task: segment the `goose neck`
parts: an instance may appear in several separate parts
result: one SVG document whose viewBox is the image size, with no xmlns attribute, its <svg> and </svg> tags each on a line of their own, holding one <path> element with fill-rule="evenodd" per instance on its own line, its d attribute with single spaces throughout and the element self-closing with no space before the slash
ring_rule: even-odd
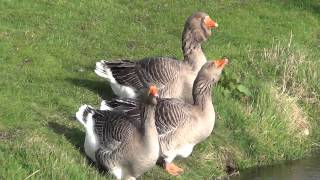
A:
<svg viewBox="0 0 320 180">
<path fill-rule="evenodd" d="M 194 83 L 192 94 L 193 95 L 194 105 L 200 107 L 201 110 L 204 111 L 212 106 L 212 93 L 213 83 L 208 81 L 197 78 Z"/>
<path fill-rule="evenodd" d="M 153 133 L 154 129 L 156 129 L 155 122 L 155 105 L 151 105 L 147 104 L 140 109 L 142 109 L 141 118 L 141 128 L 142 128 L 144 133 L 146 134 Z"/>
<path fill-rule="evenodd" d="M 182 48 L 184 57 L 184 61 L 195 69 L 200 69 L 202 65 L 206 62 L 206 59 L 201 46 L 201 42 L 197 40 L 195 36 L 192 34 L 195 34 L 191 31 L 193 30 L 187 29 L 184 34 L 182 38 Z"/>
</svg>

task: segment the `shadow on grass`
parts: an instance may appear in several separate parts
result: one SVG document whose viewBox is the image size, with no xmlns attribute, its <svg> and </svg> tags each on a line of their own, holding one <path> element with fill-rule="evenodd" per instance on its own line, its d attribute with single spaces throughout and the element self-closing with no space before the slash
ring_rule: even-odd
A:
<svg viewBox="0 0 320 180">
<path fill-rule="evenodd" d="M 320 14 L 320 3 L 316 0 L 307 1 L 295 0 L 289 0 L 288 2 L 284 1 L 275 1 L 275 2 L 281 3 L 281 5 L 290 9 L 294 8 L 293 7 L 301 10 L 310 12 L 311 13 L 315 14 L 319 16 Z"/>
<path fill-rule="evenodd" d="M 77 150 L 78 148 L 80 152 L 85 155 L 83 145 L 84 143 L 85 133 L 81 131 L 77 128 L 72 127 L 68 127 L 64 125 L 54 122 L 50 121 L 52 122 L 48 122 L 48 128 L 52 129 L 55 133 L 59 135 L 63 135 Z"/>
<path fill-rule="evenodd" d="M 89 158 L 87 156 L 84 151 L 84 149 L 83 144 L 84 146 L 85 133 L 81 131 L 77 128 L 72 127 L 68 127 L 64 125 L 54 122 L 50 121 L 52 122 L 48 122 L 48 128 L 52 129 L 55 133 L 59 135 L 63 135 L 75 148 L 79 150 L 79 152 L 87 158 L 87 162 L 89 166 L 96 167 L 99 172 L 101 175 L 105 175 L 108 174 L 108 171 L 104 169 L 100 166 L 98 165 Z M 74 120 L 74 118 L 71 119 Z"/>
<path fill-rule="evenodd" d="M 114 97 L 111 87 L 108 85 L 106 81 L 96 81 L 87 79 L 71 78 L 66 78 L 65 80 L 75 85 L 80 87 L 84 87 L 95 93 L 99 94 L 99 97 L 100 95 L 102 99 L 109 99 L 113 97 Z"/>
</svg>

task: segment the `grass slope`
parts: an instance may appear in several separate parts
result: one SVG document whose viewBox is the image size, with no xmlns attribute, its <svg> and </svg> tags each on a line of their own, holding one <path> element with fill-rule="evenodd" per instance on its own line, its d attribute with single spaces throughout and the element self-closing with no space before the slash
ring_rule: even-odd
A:
<svg viewBox="0 0 320 180">
<path fill-rule="evenodd" d="M 270 1 L 231 0 L 227 1 L 138 1 L 132 2 L 121 0 L 91 1 L 61 0 L 57 1 L 41 0 L 32 1 L 2 0 L 0 4 L 0 156 L 0 179 L 22 179 L 26 178 L 39 179 L 103 179 L 111 177 L 97 170 L 95 166 L 89 164 L 83 153 L 84 130 L 72 117 L 80 105 L 85 103 L 98 106 L 102 98 L 112 97 L 111 89 L 93 71 L 96 61 L 101 59 L 130 58 L 136 59 L 148 56 L 175 56 L 181 58 L 180 41 L 184 20 L 195 11 L 200 10 L 206 12 L 219 23 L 219 27 L 204 45 L 204 50 L 209 60 L 226 55 L 232 60 L 223 77 L 222 83 L 228 83 L 228 77 L 234 76 L 251 91 L 252 97 L 238 97 L 221 85 L 215 88 L 213 94 L 214 102 L 218 117 L 214 131 L 208 140 L 198 145 L 190 158 L 177 160 L 177 164 L 185 168 L 185 173 L 175 179 L 208 179 L 224 174 L 225 163 L 232 160 L 241 168 L 278 162 L 283 160 L 300 158 L 319 146 L 320 89 L 318 83 L 320 71 L 320 12 L 319 0 L 300 1 L 296 0 Z M 152 171 L 145 174 L 141 179 L 167 179 L 172 178 L 156 166 Z M 309 130 L 310 136 L 303 136 L 305 130 Z"/>
</svg>

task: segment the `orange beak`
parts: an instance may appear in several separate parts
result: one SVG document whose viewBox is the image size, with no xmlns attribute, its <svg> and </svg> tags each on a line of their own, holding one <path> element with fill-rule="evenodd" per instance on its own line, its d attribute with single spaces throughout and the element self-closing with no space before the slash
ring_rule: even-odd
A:
<svg viewBox="0 0 320 180">
<path fill-rule="evenodd" d="M 218 27 L 218 24 L 208 16 L 206 17 L 205 17 L 204 21 L 205 25 L 209 28 L 214 28 Z"/>
<path fill-rule="evenodd" d="M 150 86 L 149 88 L 149 92 L 152 96 L 156 97 L 160 96 L 158 94 L 158 90 L 156 86 Z"/>
<path fill-rule="evenodd" d="M 223 58 L 218 60 L 213 61 L 213 62 L 217 68 L 224 68 L 225 65 L 228 64 L 229 60 L 227 58 Z"/>
</svg>

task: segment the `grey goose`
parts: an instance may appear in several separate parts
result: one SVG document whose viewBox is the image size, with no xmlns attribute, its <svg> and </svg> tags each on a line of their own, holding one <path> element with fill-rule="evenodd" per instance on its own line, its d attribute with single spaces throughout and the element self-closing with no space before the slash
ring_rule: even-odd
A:
<svg viewBox="0 0 320 180">
<path fill-rule="evenodd" d="M 128 115 L 117 111 L 99 110 L 87 105 L 82 105 L 76 115 L 77 119 L 83 124 L 86 129 L 86 134 L 84 146 L 86 155 L 100 166 L 108 170 L 118 179 L 128 179 L 133 180 L 155 165 L 159 155 L 159 147 L 158 136 L 155 124 L 155 109 L 157 102 L 156 98 L 158 95 L 156 86 L 150 86 L 150 88 L 143 94 L 139 97 L 141 106 L 136 112 L 132 112 Z"/>
<path fill-rule="evenodd" d="M 95 74 L 104 78 L 109 82 L 114 93 L 118 96 L 124 98 L 136 98 L 136 91 L 142 87 L 146 82 L 155 84 L 158 88 L 160 97 L 170 97 L 181 98 L 190 102 L 192 101 L 191 93 L 193 82 L 202 65 L 207 61 L 202 49 L 201 44 L 209 38 L 212 34 L 211 29 L 217 27 L 217 23 L 210 18 L 206 13 L 200 12 L 196 12 L 186 20 L 182 37 L 182 48 L 184 57 L 183 61 L 167 57 L 153 57 L 135 61 L 129 60 L 119 60 L 109 61 L 103 60 L 96 63 Z"/>
<path fill-rule="evenodd" d="M 207 138 L 211 133 L 213 129 L 215 121 L 215 113 L 212 101 L 212 97 L 211 94 L 214 84 L 219 81 L 224 66 L 228 63 L 228 59 L 224 58 L 216 61 L 210 61 L 203 65 L 194 82 L 192 91 L 193 101 L 192 103 L 188 103 L 180 99 L 174 98 L 158 98 L 155 114 L 157 131 L 159 135 L 160 151 L 161 151 L 159 160 L 161 161 L 163 166 L 170 174 L 175 175 L 179 174 L 184 170 L 172 163 L 172 162 L 176 156 L 188 157 L 191 153 L 194 146 Z M 102 102 L 102 108 L 107 108 L 112 109 L 115 111 L 121 110 L 129 114 L 140 108 L 139 102 L 134 99 L 124 98 L 115 98 L 111 100 Z"/>
</svg>

